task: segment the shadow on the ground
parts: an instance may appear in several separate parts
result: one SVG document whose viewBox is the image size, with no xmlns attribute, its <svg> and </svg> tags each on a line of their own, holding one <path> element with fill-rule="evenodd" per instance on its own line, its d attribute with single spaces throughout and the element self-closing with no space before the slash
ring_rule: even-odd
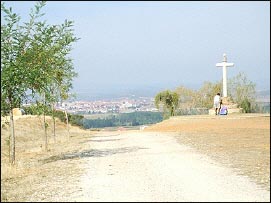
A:
<svg viewBox="0 0 271 203">
<path fill-rule="evenodd" d="M 82 142 L 79 143 L 82 144 L 88 142 L 101 142 L 114 141 L 121 140 L 119 139 L 101 139 L 99 140 L 95 139 L 97 140 L 92 139 L 86 140 Z"/>
<path fill-rule="evenodd" d="M 106 135 L 102 135 L 98 134 L 100 135 L 94 135 L 91 137 L 111 137 L 120 135 L 121 134 L 116 134 Z"/>
<path fill-rule="evenodd" d="M 63 160 L 79 158 L 96 157 L 103 157 L 121 153 L 128 153 L 137 151 L 142 149 L 146 149 L 148 148 L 136 147 L 122 147 L 124 148 L 105 149 L 96 149 L 86 150 L 79 152 L 75 152 L 64 154 L 59 155 L 55 156 L 52 156 L 46 159 L 40 160 L 41 161 L 45 164 L 45 163 L 49 163 L 54 162 L 59 160 Z"/>
</svg>

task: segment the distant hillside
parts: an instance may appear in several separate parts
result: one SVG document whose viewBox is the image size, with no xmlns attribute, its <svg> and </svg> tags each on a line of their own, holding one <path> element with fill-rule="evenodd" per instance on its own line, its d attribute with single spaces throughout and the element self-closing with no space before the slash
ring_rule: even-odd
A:
<svg viewBox="0 0 271 203">
<path fill-rule="evenodd" d="M 256 96 L 269 96 L 270 98 L 270 90 L 260 90 L 256 91 Z"/>
<path fill-rule="evenodd" d="M 270 90 L 259 90 L 261 91 L 256 91 L 256 101 L 261 102 L 269 102 L 270 104 Z"/>
</svg>

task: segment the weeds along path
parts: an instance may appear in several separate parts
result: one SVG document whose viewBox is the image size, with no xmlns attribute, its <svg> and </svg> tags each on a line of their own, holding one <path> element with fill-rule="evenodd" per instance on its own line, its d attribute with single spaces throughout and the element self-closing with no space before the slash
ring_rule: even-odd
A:
<svg viewBox="0 0 271 203">
<path fill-rule="evenodd" d="M 187 146 L 183 145 L 177 143 L 173 136 L 169 136 L 165 133 L 148 132 L 138 131 L 127 131 L 125 132 L 105 132 L 97 134 L 89 140 L 89 150 L 82 152 L 78 157 L 84 157 L 84 162 L 78 162 L 85 171 L 82 176 L 75 178 L 74 183 L 77 189 L 76 192 L 64 193 L 57 193 L 55 197 L 51 197 L 51 201 L 160 201 L 270 201 L 270 196 L 269 192 L 260 188 L 246 177 L 235 174 L 230 168 L 223 167 L 205 155 L 197 153 L 192 149 Z M 65 186 L 65 182 L 63 182 L 63 190 Z"/>
</svg>

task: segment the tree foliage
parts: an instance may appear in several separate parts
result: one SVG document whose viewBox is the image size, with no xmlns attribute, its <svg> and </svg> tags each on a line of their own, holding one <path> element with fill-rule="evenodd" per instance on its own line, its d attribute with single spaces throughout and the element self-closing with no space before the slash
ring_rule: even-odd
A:
<svg viewBox="0 0 271 203">
<path fill-rule="evenodd" d="M 201 87 L 197 90 L 190 89 L 183 86 L 178 87 L 173 91 L 178 95 L 179 99 L 179 105 L 175 107 L 175 114 L 182 115 L 188 115 L 195 114 L 208 113 L 207 109 L 213 108 L 213 100 L 215 95 L 222 90 L 222 80 L 214 83 L 206 81 Z M 243 109 L 245 113 L 253 112 L 257 111 L 256 109 L 258 108 L 255 102 L 255 96 L 256 98 L 255 89 L 256 85 L 247 78 L 245 74 L 241 72 L 236 76 L 229 79 L 228 83 L 228 87 L 229 97 Z M 165 114 L 170 111 L 170 104 L 166 106 L 166 102 L 165 98 L 171 93 L 168 90 L 167 91 L 161 92 L 156 95 L 155 102 L 156 107 L 165 112 Z"/>
<path fill-rule="evenodd" d="M 221 92 L 222 86 L 222 81 L 214 83 L 208 82 L 204 82 L 202 87 L 198 90 L 196 94 L 197 96 L 196 103 L 196 107 L 204 107 L 209 109 L 213 107 L 213 99 L 215 95 L 219 92 Z"/>
<path fill-rule="evenodd" d="M 179 103 L 179 95 L 175 92 L 173 90 L 173 92 L 169 90 L 166 90 L 159 93 L 155 96 L 155 104 L 156 108 L 160 109 L 162 107 L 164 114 L 164 118 L 166 118 L 169 116 L 174 116 Z"/>
<path fill-rule="evenodd" d="M 59 98 L 67 99 L 68 92 L 72 87 L 72 80 L 77 74 L 73 68 L 72 60 L 69 57 L 72 43 L 79 39 L 74 36 L 72 27 L 74 22 L 65 20 L 64 24 L 58 25 L 49 25 L 44 21 L 39 21 L 39 17 L 45 15 L 39 12 L 45 6 L 45 2 L 37 2 L 34 9 L 31 9 L 30 20 L 22 25 L 20 23 L 20 17 L 16 14 L 12 12 L 12 8 L 7 9 L 3 3 L 1 3 L 1 10 L 5 13 L 4 17 L 6 24 L 1 24 L 1 104 L 3 104 L 2 113 L 6 112 L 7 107 L 12 108 L 20 106 L 27 90 L 31 90 L 33 96 L 40 94 L 40 98 L 43 98 L 43 94 L 46 94 L 46 100 L 55 101 Z"/>
<path fill-rule="evenodd" d="M 233 100 L 236 103 L 242 108 L 244 109 L 245 113 L 251 112 L 255 106 L 256 94 L 256 89 L 255 91 L 256 84 L 249 80 L 245 74 L 246 73 L 241 72 L 236 76 L 234 77 L 229 80 L 229 86 L 228 84 L 229 90 L 229 95 Z"/>
<path fill-rule="evenodd" d="M 196 100 L 197 98 L 196 91 L 193 90 L 185 87 L 184 86 L 180 86 L 176 88 L 175 91 L 179 96 L 179 108 L 184 109 L 189 109 L 195 107 L 197 102 Z"/>
<path fill-rule="evenodd" d="M 213 97 L 218 93 L 216 92 L 220 92 L 222 86 L 222 82 L 210 83 L 212 82 L 204 82 L 202 87 L 198 90 L 195 90 L 187 88 L 183 86 L 178 87 L 174 90 L 179 96 L 179 108 L 178 112 L 181 112 L 185 114 L 191 114 L 198 113 L 202 111 L 201 109 L 204 108 L 208 109 L 213 107 Z"/>
<path fill-rule="evenodd" d="M 1 114 L 8 114 L 13 107 L 20 106 L 21 100 L 24 95 L 27 88 L 26 84 L 24 83 L 24 79 L 26 72 L 24 68 L 19 61 L 23 61 L 22 54 L 24 48 L 23 45 L 24 38 L 21 28 L 18 24 L 20 18 L 17 14 L 13 13 L 11 8 L 5 8 L 3 3 L 1 3 L 1 11 L 5 12 L 4 20 L 8 23 L 4 24 L 1 23 Z"/>
<path fill-rule="evenodd" d="M 69 57 L 72 43 L 78 40 L 73 33 L 73 22 L 65 20 L 64 24 L 58 25 L 50 25 L 45 21 L 41 21 L 40 17 L 44 15 L 40 10 L 47 4 L 43 1 L 39 1 L 31 11 L 29 21 L 25 23 L 21 23 L 18 15 L 12 12 L 12 8 L 6 8 L 4 3 L 1 3 L 1 10 L 4 14 L 4 22 L 1 21 L 1 114 L 4 115 L 10 112 L 11 123 L 13 120 L 12 109 L 15 107 L 20 107 L 27 91 L 31 91 L 32 97 L 43 103 L 43 110 L 45 116 L 45 106 L 55 102 L 61 99 L 67 99 L 68 93 L 72 86 L 72 79 L 77 75 L 73 69 L 72 61 Z M 15 135 L 11 131 L 11 137 L 13 145 L 15 145 Z M 15 149 L 11 154 L 15 155 Z M 10 128 L 14 130 L 14 126 Z M 11 159 L 14 161 L 14 157 Z"/>
</svg>

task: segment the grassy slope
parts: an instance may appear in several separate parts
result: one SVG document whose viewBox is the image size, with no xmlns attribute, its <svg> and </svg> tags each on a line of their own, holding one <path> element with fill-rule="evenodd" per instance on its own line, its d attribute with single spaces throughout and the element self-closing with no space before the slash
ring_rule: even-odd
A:
<svg viewBox="0 0 271 203">
<path fill-rule="evenodd" d="M 52 119 L 49 117 L 46 119 L 49 125 L 48 130 L 49 151 L 45 152 L 41 146 L 44 144 L 43 137 L 42 117 L 32 116 L 24 116 L 20 117 L 15 117 L 15 129 L 16 145 L 15 166 L 11 167 L 8 162 L 8 146 L 9 126 L 4 124 L 6 120 L 5 118 L 1 118 L 2 127 L 1 128 L 1 201 L 24 201 L 27 196 L 33 193 L 41 181 L 45 181 L 56 176 L 61 176 L 65 173 L 67 175 L 75 171 L 80 175 L 80 169 L 73 165 L 63 165 L 56 162 L 45 161 L 53 158 L 60 159 L 64 155 L 73 152 L 86 150 L 90 147 L 86 141 L 90 137 L 97 132 L 84 130 L 77 127 L 71 126 L 69 130 L 70 134 L 70 138 L 68 140 L 68 132 L 65 124 L 58 120 L 56 123 L 56 143 L 52 134 Z"/>
</svg>

